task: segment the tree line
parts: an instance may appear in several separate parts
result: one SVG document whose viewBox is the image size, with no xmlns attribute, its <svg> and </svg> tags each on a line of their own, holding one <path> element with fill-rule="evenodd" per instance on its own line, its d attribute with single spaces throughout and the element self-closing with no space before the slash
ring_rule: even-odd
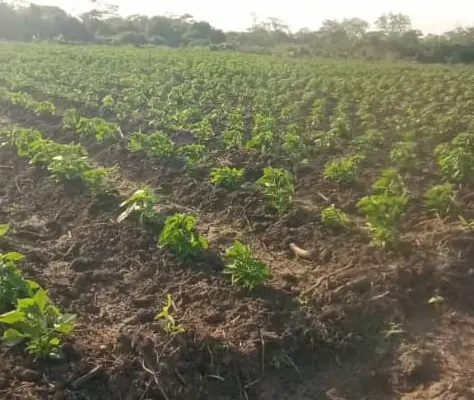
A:
<svg viewBox="0 0 474 400">
<path fill-rule="evenodd" d="M 77 17 L 70 15 L 59 7 L 0 1 L 0 38 L 5 40 L 36 41 L 52 40 L 62 42 L 93 43 L 142 46 L 147 45 L 162 45 L 174 47 L 189 46 L 205 46 L 213 50 L 234 50 L 267 54 L 286 54 L 298 57 L 316 56 L 325 57 L 381 59 L 402 59 L 421 62 L 470 63 L 474 61 L 474 27 L 460 28 L 440 34 L 424 34 L 413 27 L 409 16 L 397 13 L 387 13 L 382 15 L 372 24 L 360 18 L 351 18 L 340 20 L 325 20 L 317 31 L 305 28 L 293 33 L 283 21 L 273 17 L 262 21 L 255 19 L 251 27 L 243 32 L 225 32 L 204 21 L 198 21 L 188 14 L 177 16 L 154 16 L 134 15 L 127 17 L 119 16 L 117 7 L 110 5 L 95 8 Z"/>
</svg>

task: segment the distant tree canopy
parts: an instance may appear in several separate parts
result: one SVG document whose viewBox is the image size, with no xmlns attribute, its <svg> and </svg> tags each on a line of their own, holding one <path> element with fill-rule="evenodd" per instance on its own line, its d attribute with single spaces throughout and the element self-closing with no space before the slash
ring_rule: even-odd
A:
<svg viewBox="0 0 474 400">
<path fill-rule="evenodd" d="M 236 50 L 268 54 L 275 53 L 297 56 L 306 56 L 404 59 L 422 62 L 455 62 L 470 63 L 474 61 L 474 27 L 460 28 L 439 35 L 425 34 L 413 28 L 409 15 L 390 13 L 381 15 L 373 25 L 359 17 L 340 20 L 324 20 L 318 30 L 302 29 L 293 33 L 284 22 L 276 18 L 269 18 L 263 21 L 256 21 L 246 32 L 224 32 L 211 26 L 208 22 L 195 20 L 189 13 L 178 17 L 133 15 L 125 18 L 118 15 L 116 6 L 98 7 L 77 17 L 68 14 L 59 7 L 26 4 L 22 1 L 8 2 L 0 0 L 0 39 L 26 41 L 51 40 L 90 43 L 141 45 L 190 46 L 207 46 L 212 50 Z"/>
</svg>

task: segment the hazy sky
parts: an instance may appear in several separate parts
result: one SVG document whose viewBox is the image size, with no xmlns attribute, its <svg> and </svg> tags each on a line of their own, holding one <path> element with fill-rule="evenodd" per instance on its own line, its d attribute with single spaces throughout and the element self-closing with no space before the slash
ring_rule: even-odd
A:
<svg viewBox="0 0 474 400">
<path fill-rule="evenodd" d="M 189 13 L 197 19 L 206 20 L 216 27 L 227 30 L 243 30 L 250 26 L 252 21 L 251 13 L 255 13 L 259 18 L 274 17 L 282 19 L 294 30 L 304 27 L 317 28 L 323 19 L 339 19 L 356 16 L 367 20 L 372 23 L 380 14 L 391 11 L 404 13 L 410 16 L 415 27 L 426 32 L 442 32 L 463 25 L 474 25 L 474 3 L 470 0 L 365 0 L 328 0 L 319 2 L 314 0 L 241 0 L 228 1 L 216 0 L 111 0 L 107 2 L 119 5 L 121 14 L 126 15 L 136 14 L 161 15 L 168 13 L 174 13 L 178 14 Z M 87 0 L 30 0 L 39 4 L 57 5 L 70 12 L 80 13 L 91 8 L 93 3 Z"/>
</svg>

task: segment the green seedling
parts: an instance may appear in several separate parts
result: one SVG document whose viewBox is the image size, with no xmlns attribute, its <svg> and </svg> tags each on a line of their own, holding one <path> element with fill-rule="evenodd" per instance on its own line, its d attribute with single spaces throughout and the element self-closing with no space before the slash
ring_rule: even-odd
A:
<svg viewBox="0 0 474 400">
<path fill-rule="evenodd" d="M 128 145 L 129 150 L 132 152 L 144 151 L 147 156 L 151 158 L 163 158 L 170 157 L 174 151 L 174 144 L 168 136 L 162 132 L 144 133 L 137 132 L 131 135 Z"/>
<path fill-rule="evenodd" d="M 18 299 L 16 309 L 0 315 L 0 322 L 10 326 L 3 334 L 4 343 L 8 346 L 14 346 L 23 342 L 27 342 L 27 352 L 37 358 L 62 358 L 61 345 L 61 336 L 70 334 L 74 328 L 76 318 L 75 315 L 63 314 L 54 306 L 50 304 L 50 301 L 46 293 L 43 289 L 39 289 L 33 297 Z"/>
<path fill-rule="evenodd" d="M 159 238 L 159 245 L 160 245 L 169 249 L 175 254 L 182 259 L 185 259 L 196 255 L 203 250 L 208 249 L 208 243 L 206 239 L 197 232 L 196 225 L 196 220 L 193 216 L 185 214 L 176 214 L 167 218 L 163 229 Z"/>
<path fill-rule="evenodd" d="M 349 217 L 341 210 L 337 208 L 332 204 L 331 206 L 326 208 L 321 211 L 321 215 L 322 221 L 324 225 L 330 228 L 341 228 L 349 226 L 350 221 Z"/>
<path fill-rule="evenodd" d="M 162 320 L 164 326 L 164 330 L 169 334 L 176 334 L 185 332 L 185 328 L 180 324 L 176 323 L 174 316 L 170 312 L 172 310 L 176 311 L 176 307 L 171 295 L 167 293 L 167 300 L 165 304 L 164 304 L 160 313 L 155 316 L 155 320 Z"/>
<path fill-rule="evenodd" d="M 210 182 L 215 185 L 229 189 L 235 189 L 239 187 L 243 183 L 244 177 L 244 170 L 240 168 L 221 167 L 223 168 L 212 168 L 210 175 Z"/>
<path fill-rule="evenodd" d="M 268 167 L 264 169 L 264 174 L 257 182 L 261 187 L 270 207 L 274 208 L 278 214 L 282 214 L 287 211 L 291 204 L 295 191 L 293 175 L 289 171 L 278 168 Z"/>
<path fill-rule="evenodd" d="M 123 209 L 116 222 L 120 223 L 131 216 L 137 219 L 141 226 L 145 226 L 151 222 L 158 220 L 159 215 L 155 208 L 157 202 L 157 198 L 152 189 L 148 187 L 140 189 L 133 193 L 130 197 L 120 204 L 121 209 Z"/>
<path fill-rule="evenodd" d="M 345 184 L 355 183 L 357 179 L 358 167 L 360 163 L 364 158 L 363 156 L 356 155 L 358 156 L 343 157 L 338 159 L 332 160 L 327 163 L 324 168 L 323 175 L 325 179 L 334 181 L 338 183 Z"/>
<path fill-rule="evenodd" d="M 428 209 L 436 213 L 441 216 L 447 215 L 454 211 L 456 207 L 455 200 L 455 194 L 454 190 L 453 185 L 449 183 L 444 184 L 436 185 L 427 190 L 424 195 L 425 200 L 425 204 Z"/>
<path fill-rule="evenodd" d="M 268 282 L 270 275 L 269 268 L 262 262 L 254 256 L 250 246 L 244 244 L 236 240 L 233 245 L 227 250 L 226 255 L 231 261 L 225 268 L 224 273 L 231 275 L 232 284 L 241 286 L 249 290 L 253 290 L 259 286 L 264 285 Z"/>
</svg>

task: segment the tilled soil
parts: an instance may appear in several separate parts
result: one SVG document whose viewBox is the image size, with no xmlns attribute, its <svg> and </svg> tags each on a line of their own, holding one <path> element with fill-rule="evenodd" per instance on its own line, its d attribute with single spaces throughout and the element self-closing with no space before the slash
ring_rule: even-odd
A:
<svg viewBox="0 0 474 400">
<path fill-rule="evenodd" d="M 360 194 L 355 188 L 342 193 L 316 178 L 316 165 L 301 171 L 294 209 L 280 219 L 268 211 L 261 196 L 250 187 L 231 192 L 214 189 L 207 181 L 207 171 L 184 173 L 178 162 L 156 163 L 114 144 L 99 144 L 83 141 L 91 157 L 103 166 L 119 166 L 116 185 L 123 197 L 144 183 L 160 189 L 163 212 L 170 213 L 185 210 L 198 216 L 200 230 L 210 241 L 210 250 L 192 262 L 183 263 L 156 245 L 157 237 L 130 222 L 116 224 L 119 197 L 98 205 L 79 188 L 54 185 L 45 172 L 34 169 L 7 147 L 0 148 L 0 220 L 11 224 L 11 233 L 0 241 L 0 251 L 13 250 L 26 254 L 23 273 L 47 288 L 52 299 L 62 310 L 78 314 L 78 326 L 65 345 L 66 360 L 59 362 L 34 362 L 20 349 L 0 350 L 3 363 L 0 367 L 0 398 L 14 399 L 424 399 L 474 398 L 471 388 L 474 321 L 471 316 L 472 260 L 474 235 L 455 229 L 452 225 L 422 214 L 409 222 L 411 228 L 400 251 L 382 252 L 369 247 L 367 238 L 356 226 L 346 233 L 327 232 L 314 209 L 331 201 L 345 202 L 349 211 Z M 259 257 L 270 266 L 273 276 L 268 286 L 251 293 L 232 287 L 223 272 L 223 253 L 236 237 L 252 245 Z M 54 119 L 38 119 L 15 109 L 5 109 L 1 125 L 35 126 L 46 136 L 62 142 L 78 141 L 78 137 L 63 131 Z M 176 318 L 187 331 L 170 337 L 155 318 L 169 292 L 177 305 Z M 249 182 L 257 178 L 264 164 L 254 153 L 236 152 L 224 160 L 247 168 Z M 293 242 L 311 251 L 310 260 L 295 257 L 288 247 Z M 445 303 L 436 308 L 426 304 L 429 297 L 437 293 L 444 296 Z"/>
</svg>

